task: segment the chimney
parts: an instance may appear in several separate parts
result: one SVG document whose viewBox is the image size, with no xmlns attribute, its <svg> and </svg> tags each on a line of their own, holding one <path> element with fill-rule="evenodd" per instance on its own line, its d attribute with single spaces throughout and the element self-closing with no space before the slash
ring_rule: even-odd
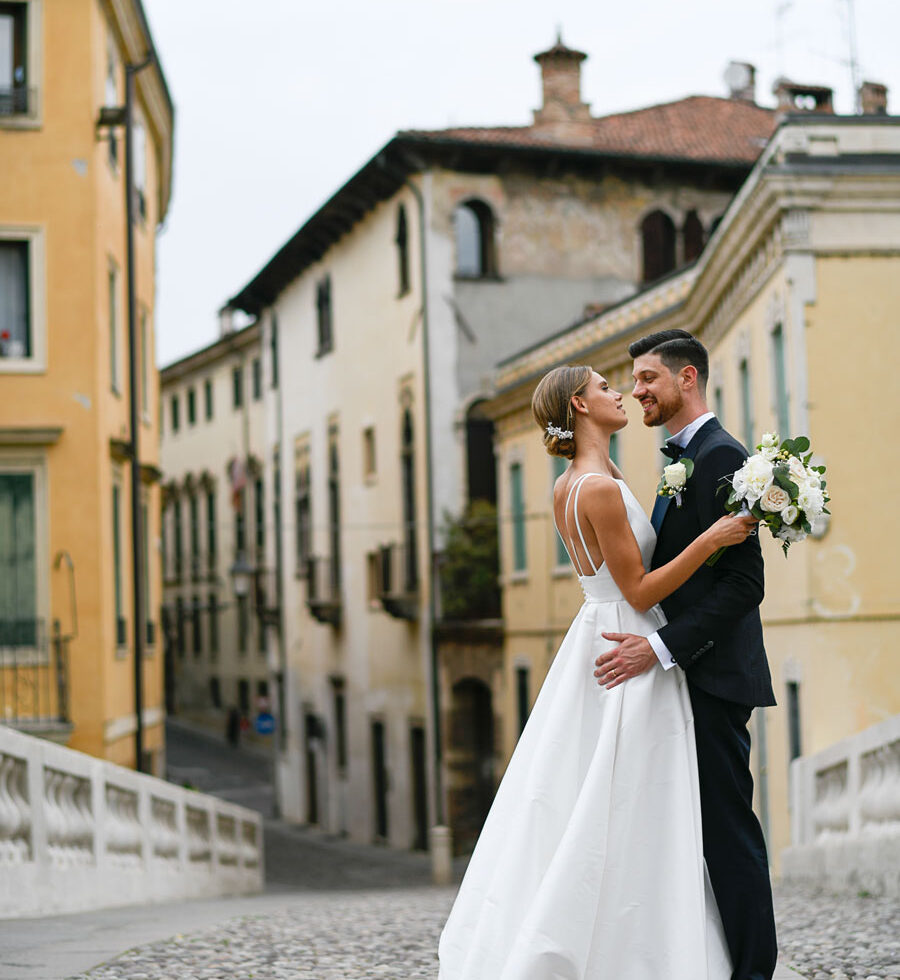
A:
<svg viewBox="0 0 900 980">
<path fill-rule="evenodd" d="M 729 98 L 755 104 L 755 81 L 756 71 L 755 66 L 749 63 L 731 60 L 724 74 L 724 79 L 729 91 Z"/>
<path fill-rule="evenodd" d="M 234 310 L 229 306 L 225 304 L 218 312 L 219 334 L 221 339 L 233 333 L 235 328 L 233 318 Z"/>
<path fill-rule="evenodd" d="M 541 67 L 543 99 L 542 107 L 534 112 L 534 126 L 549 130 L 553 136 L 565 142 L 590 142 L 590 127 L 585 125 L 592 121 L 589 106 L 581 101 L 580 86 L 581 62 L 588 58 L 585 53 L 566 47 L 558 33 L 556 43 L 548 50 L 535 55 L 534 59 Z"/>
<path fill-rule="evenodd" d="M 777 100 L 776 117 L 779 121 L 787 115 L 812 114 L 833 115 L 833 91 L 830 87 L 800 84 L 783 77 L 779 77 L 772 88 Z"/>
<path fill-rule="evenodd" d="M 879 83 L 864 80 L 859 91 L 860 108 L 862 115 L 887 115 L 887 87 Z"/>
</svg>

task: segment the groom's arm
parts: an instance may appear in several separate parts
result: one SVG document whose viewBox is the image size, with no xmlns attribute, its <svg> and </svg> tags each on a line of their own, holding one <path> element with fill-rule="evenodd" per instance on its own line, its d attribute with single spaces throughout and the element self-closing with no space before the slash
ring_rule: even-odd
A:
<svg viewBox="0 0 900 980">
<path fill-rule="evenodd" d="M 688 667 L 714 646 L 715 641 L 734 627 L 735 623 L 761 604 L 764 592 L 764 575 L 763 562 L 758 536 L 751 536 L 742 544 L 727 548 L 712 570 L 713 578 L 703 597 L 684 610 L 658 631 L 658 635 L 681 668 Z M 716 494 L 723 478 L 732 475 L 744 463 L 745 455 L 736 445 L 724 444 L 710 450 L 703 462 L 702 478 L 688 485 L 688 492 L 693 491 L 702 530 L 708 527 L 725 513 L 726 491 Z"/>
</svg>

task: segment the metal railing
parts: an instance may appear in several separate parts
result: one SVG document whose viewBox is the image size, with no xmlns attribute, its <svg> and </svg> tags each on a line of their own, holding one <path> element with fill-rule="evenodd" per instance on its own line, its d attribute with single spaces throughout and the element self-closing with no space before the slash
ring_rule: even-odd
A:
<svg viewBox="0 0 900 980">
<path fill-rule="evenodd" d="M 378 597 L 386 611 L 397 618 L 414 619 L 418 618 L 419 592 L 419 583 L 416 550 L 403 545 L 395 543 L 379 548 L 379 566 Z"/>
<path fill-rule="evenodd" d="M 341 617 L 340 566 L 332 557 L 309 557 L 307 565 L 307 605 L 314 618 L 321 622 L 339 625 Z"/>
<path fill-rule="evenodd" d="M 0 117 L 21 116 L 32 116 L 36 114 L 37 102 L 37 89 L 33 87 L 21 86 L 10 87 L 0 87 Z"/>
<path fill-rule="evenodd" d="M 41 619 L 0 620 L 0 723 L 13 727 L 31 730 L 47 725 L 68 723 L 68 640 L 55 629 L 53 636 L 48 636 L 45 622 Z"/>
</svg>

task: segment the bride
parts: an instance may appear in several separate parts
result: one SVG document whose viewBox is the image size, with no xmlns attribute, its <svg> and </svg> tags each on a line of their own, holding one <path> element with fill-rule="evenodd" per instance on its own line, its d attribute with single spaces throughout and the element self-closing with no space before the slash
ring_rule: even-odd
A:
<svg viewBox="0 0 900 980">
<path fill-rule="evenodd" d="M 593 674 L 595 657 L 615 645 L 603 633 L 651 634 L 666 622 L 656 603 L 683 584 L 720 546 L 741 543 L 756 524 L 750 519 L 723 516 L 669 564 L 648 573 L 656 536 L 646 515 L 608 455 L 610 435 L 628 424 L 621 396 L 587 366 L 565 366 L 549 372 L 536 388 L 531 407 L 549 453 L 573 460 L 553 489 L 554 521 L 578 573 L 585 599 L 553 662 L 496 795 L 439 943 L 440 980 L 729 980 L 732 971 L 718 913 L 703 861 L 697 767 L 690 701 L 683 672 L 658 667 L 605 689 Z"/>
</svg>

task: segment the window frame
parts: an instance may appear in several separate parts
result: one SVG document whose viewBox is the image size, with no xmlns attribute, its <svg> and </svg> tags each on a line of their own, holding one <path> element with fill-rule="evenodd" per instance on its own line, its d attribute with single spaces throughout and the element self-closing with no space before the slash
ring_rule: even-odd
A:
<svg viewBox="0 0 900 980">
<path fill-rule="evenodd" d="M 43 0 L 7 0 L 23 8 L 25 23 L 25 88 L 27 93 L 27 107 L 25 112 L 0 115 L 0 129 L 33 129 L 42 128 L 43 118 L 41 94 L 43 89 L 43 51 L 42 40 Z"/>
<path fill-rule="evenodd" d="M 315 298 L 317 333 L 317 343 L 316 358 L 323 356 L 334 350 L 334 314 L 331 277 L 330 273 L 323 276 L 316 284 L 316 294 Z"/>
<path fill-rule="evenodd" d="M 47 366 L 45 232 L 42 226 L 5 224 L 0 227 L 0 241 L 24 242 L 28 245 L 27 294 L 31 353 L 24 357 L 0 357 L 0 374 L 27 373 L 45 373 Z"/>
</svg>

